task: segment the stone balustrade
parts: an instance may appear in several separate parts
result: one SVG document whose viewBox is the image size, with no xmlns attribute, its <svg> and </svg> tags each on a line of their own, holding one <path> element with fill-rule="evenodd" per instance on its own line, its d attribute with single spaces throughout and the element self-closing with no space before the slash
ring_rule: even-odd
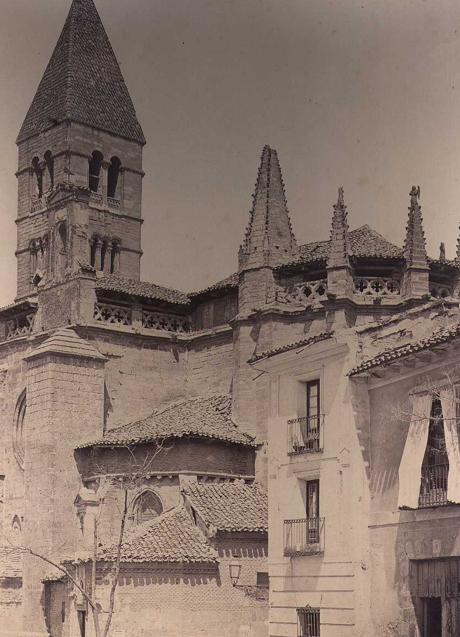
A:
<svg viewBox="0 0 460 637">
<path fill-rule="evenodd" d="M 187 317 L 155 311 L 141 309 L 137 312 L 133 307 L 101 302 L 96 302 L 94 310 L 94 317 L 95 321 L 107 324 L 127 326 L 137 325 L 147 330 L 161 330 L 170 332 L 183 333 L 188 332 L 190 328 L 189 322 Z M 136 318 L 139 314 L 139 319 Z"/>
<path fill-rule="evenodd" d="M 5 323 L 5 339 L 8 340 L 18 337 L 27 335 L 31 333 L 33 329 L 35 313 L 31 312 L 33 313 L 22 314 L 7 320 Z"/>
<path fill-rule="evenodd" d="M 370 297 L 374 298 L 387 297 L 396 297 L 400 295 L 400 282 L 396 279 L 392 278 L 372 277 L 355 277 L 354 281 L 355 289 L 355 294 L 362 297 Z"/>
<path fill-rule="evenodd" d="M 132 324 L 132 309 L 128 307 L 105 303 L 97 302 L 94 309 L 94 318 L 96 321 L 108 324 L 123 325 L 127 326 Z"/>
<path fill-rule="evenodd" d="M 142 326 L 146 329 L 153 329 L 164 330 L 172 332 L 181 332 L 181 333 L 189 331 L 189 323 L 187 318 L 175 315 L 171 315 L 162 313 L 143 310 L 142 315 Z"/>
<path fill-rule="evenodd" d="M 320 280 L 303 282 L 296 284 L 288 291 L 278 291 L 277 296 L 277 301 L 298 305 L 308 305 L 316 301 L 321 300 L 326 298 L 327 288 L 327 282 L 324 278 Z"/>
</svg>

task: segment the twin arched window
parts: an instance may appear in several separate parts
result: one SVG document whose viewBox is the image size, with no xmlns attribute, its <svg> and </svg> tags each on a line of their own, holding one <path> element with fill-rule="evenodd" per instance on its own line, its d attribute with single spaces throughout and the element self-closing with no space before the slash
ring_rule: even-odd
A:
<svg viewBox="0 0 460 637">
<path fill-rule="evenodd" d="M 89 161 L 89 189 L 93 192 L 99 192 L 101 183 L 101 172 L 104 158 L 100 151 L 93 151 L 93 152 Z M 113 156 L 110 161 L 107 173 L 107 197 L 112 198 L 117 198 L 121 165 L 119 157 Z"/>
<path fill-rule="evenodd" d="M 47 150 L 44 155 L 43 161 L 40 161 L 39 157 L 35 156 L 32 160 L 32 173 L 34 178 L 35 192 L 35 197 L 39 199 L 42 197 L 44 192 L 46 192 L 54 187 L 54 159 L 50 150 Z"/>
<path fill-rule="evenodd" d="M 147 489 L 138 496 L 134 504 L 135 521 L 138 524 L 151 520 L 159 516 L 163 511 L 163 506 L 161 501 L 157 494 Z"/>
</svg>

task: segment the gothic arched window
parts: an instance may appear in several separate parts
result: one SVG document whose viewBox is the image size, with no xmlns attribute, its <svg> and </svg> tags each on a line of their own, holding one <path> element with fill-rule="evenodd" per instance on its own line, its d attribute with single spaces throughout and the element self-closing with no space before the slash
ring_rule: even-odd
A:
<svg viewBox="0 0 460 637">
<path fill-rule="evenodd" d="M 93 151 L 92 155 L 89 161 L 89 186 L 90 190 L 94 192 L 98 192 L 100 179 L 101 167 L 102 167 L 103 155 L 98 151 Z"/>
<path fill-rule="evenodd" d="M 44 157 L 46 169 L 47 177 L 47 182 L 48 189 L 52 189 L 54 186 L 54 159 L 50 150 L 45 152 Z"/>
<path fill-rule="evenodd" d="M 34 179 L 35 197 L 41 198 L 43 193 L 43 175 L 42 168 L 40 164 L 40 161 L 38 157 L 34 157 L 32 161 L 32 171 Z"/>
<path fill-rule="evenodd" d="M 117 198 L 117 189 L 120 171 L 121 165 L 121 160 L 115 156 L 111 158 L 110 164 L 108 169 L 107 184 L 107 196 L 113 198 Z"/>
<path fill-rule="evenodd" d="M 13 428 L 13 452 L 17 462 L 22 470 L 24 467 L 25 446 L 24 441 L 24 427 L 27 403 L 26 396 L 26 391 L 24 388 L 18 399 L 15 410 Z"/>
<path fill-rule="evenodd" d="M 159 516 L 163 511 L 163 507 L 160 499 L 157 494 L 152 491 L 148 490 L 140 494 L 136 500 L 135 505 L 135 519 L 138 524 L 151 520 Z"/>
</svg>

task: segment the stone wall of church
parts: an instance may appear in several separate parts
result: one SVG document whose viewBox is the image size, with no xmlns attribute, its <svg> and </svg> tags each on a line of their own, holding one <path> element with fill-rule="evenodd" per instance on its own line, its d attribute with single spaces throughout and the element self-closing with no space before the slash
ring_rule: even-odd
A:
<svg viewBox="0 0 460 637">
<path fill-rule="evenodd" d="M 84 337 L 91 341 L 98 350 L 109 359 L 106 365 L 105 376 L 107 417 L 106 427 L 110 428 L 147 417 L 157 408 L 186 397 L 187 355 L 185 344 L 171 341 L 169 333 L 165 334 L 165 338 L 146 337 L 118 330 L 100 330 L 96 328 L 81 331 Z"/>
</svg>

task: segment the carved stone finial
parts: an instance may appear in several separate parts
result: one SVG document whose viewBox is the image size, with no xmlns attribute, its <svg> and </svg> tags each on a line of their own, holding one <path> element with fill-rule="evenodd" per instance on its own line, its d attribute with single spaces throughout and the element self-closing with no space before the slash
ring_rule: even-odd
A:
<svg viewBox="0 0 460 637">
<path fill-rule="evenodd" d="M 439 258 L 441 261 L 445 261 L 446 259 L 446 253 L 445 246 L 444 242 L 441 242 L 440 245 L 440 251 Z"/>
<path fill-rule="evenodd" d="M 344 189 L 342 186 L 338 188 L 338 197 L 336 207 L 338 208 L 342 208 L 342 210 L 345 206 L 344 201 Z"/>
<path fill-rule="evenodd" d="M 419 205 L 418 203 L 420 198 L 420 186 L 412 186 L 412 188 L 409 194 L 411 199 L 410 204 L 411 204 L 411 208 L 413 208 Z"/>
</svg>

